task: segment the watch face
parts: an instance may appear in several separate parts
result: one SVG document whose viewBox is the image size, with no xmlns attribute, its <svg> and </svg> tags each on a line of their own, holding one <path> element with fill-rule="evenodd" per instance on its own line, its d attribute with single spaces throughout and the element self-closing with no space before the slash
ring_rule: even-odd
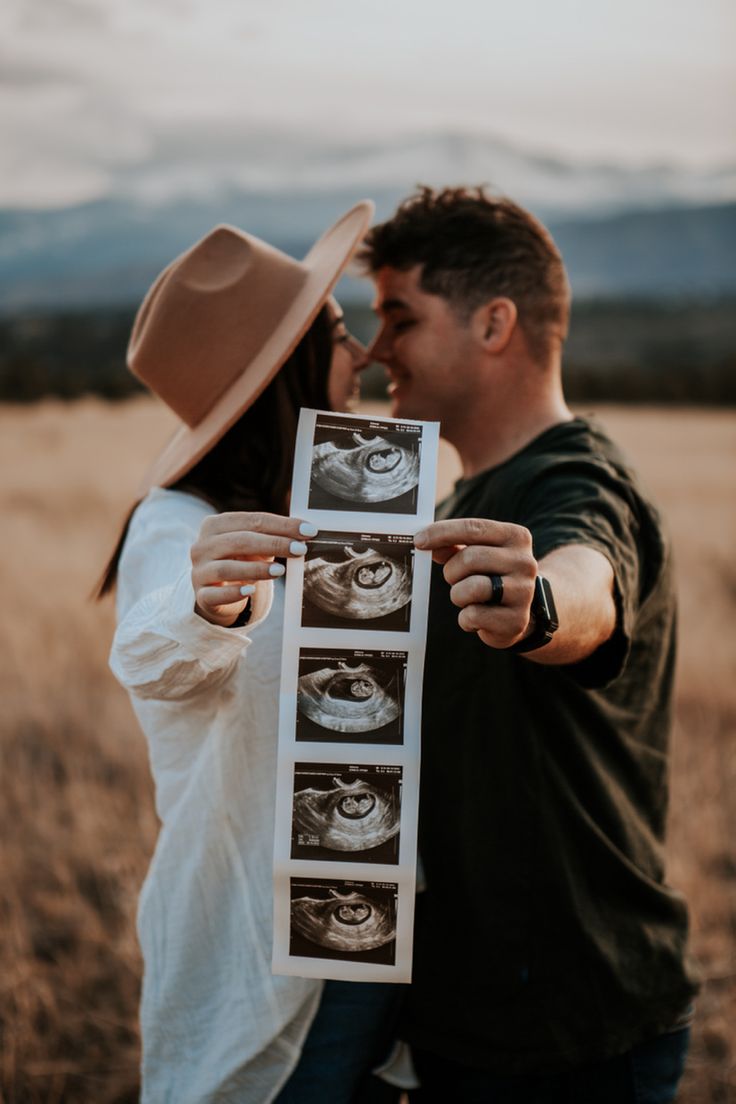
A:
<svg viewBox="0 0 736 1104">
<path fill-rule="evenodd" d="M 535 650 L 549 643 L 558 627 L 557 614 L 550 584 L 547 579 L 538 575 L 535 581 L 535 591 L 531 606 L 531 612 L 534 624 L 532 630 L 528 636 L 509 649 L 512 653 L 521 654 Z"/>
<path fill-rule="evenodd" d="M 559 626 L 551 585 L 545 577 L 538 576 L 536 581 L 535 594 L 532 610 L 540 628 L 544 629 L 551 634 L 555 632 Z"/>
</svg>

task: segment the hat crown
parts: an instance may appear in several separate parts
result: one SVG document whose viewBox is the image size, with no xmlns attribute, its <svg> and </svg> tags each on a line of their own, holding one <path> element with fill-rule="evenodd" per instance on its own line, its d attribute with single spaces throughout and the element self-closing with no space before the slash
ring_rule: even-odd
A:
<svg viewBox="0 0 736 1104">
<path fill-rule="evenodd" d="M 193 291 L 214 292 L 227 288 L 244 277 L 248 268 L 252 261 L 252 245 L 244 236 L 235 234 L 226 226 L 218 226 L 206 236 L 189 259 L 189 263 L 181 268 L 180 277 L 182 283 Z"/>
<path fill-rule="evenodd" d="M 196 426 L 237 378 L 243 374 L 280 324 L 308 278 L 309 268 L 264 242 L 231 226 L 218 226 L 176 260 L 160 276 L 145 299 L 135 321 L 128 350 L 128 364 L 132 372 L 164 401 L 187 426 Z"/>
</svg>

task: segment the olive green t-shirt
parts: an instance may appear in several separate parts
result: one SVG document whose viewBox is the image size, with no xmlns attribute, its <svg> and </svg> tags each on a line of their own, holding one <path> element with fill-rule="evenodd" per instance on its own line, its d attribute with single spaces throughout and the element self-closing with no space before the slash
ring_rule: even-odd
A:
<svg viewBox="0 0 736 1104">
<path fill-rule="evenodd" d="M 503 464 L 460 483 L 439 509 L 438 517 L 484 517 L 521 524 L 531 530 L 536 559 L 561 546 L 578 542 L 601 551 L 613 565 L 618 621 L 613 637 L 589 658 L 575 665 L 547 666 L 484 645 L 476 635 L 460 631 L 441 568 L 434 566 L 424 684 L 420 848 L 429 888 L 418 896 L 413 978 L 404 1032 L 415 1045 L 463 1063 L 511 1072 L 544 1071 L 605 1058 L 672 1027 L 697 990 L 684 959 L 687 928 L 686 904 L 665 882 L 663 843 L 667 805 L 667 764 L 675 652 L 675 603 L 670 552 L 658 518 L 616 447 L 591 421 L 578 418 L 548 430 Z"/>
</svg>

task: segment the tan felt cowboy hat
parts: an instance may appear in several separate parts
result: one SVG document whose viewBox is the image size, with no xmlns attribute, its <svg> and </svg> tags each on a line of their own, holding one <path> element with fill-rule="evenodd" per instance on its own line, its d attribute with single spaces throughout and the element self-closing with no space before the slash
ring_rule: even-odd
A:
<svg viewBox="0 0 736 1104">
<path fill-rule="evenodd" d="M 148 292 L 136 316 L 127 352 L 128 368 L 166 403 L 184 423 L 145 474 L 138 493 L 140 498 L 154 485 L 166 486 L 176 481 L 208 452 L 268 385 L 311 325 L 367 229 L 374 209 L 371 201 L 361 201 L 341 218 L 320 238 L 300 263 L 252 235 L 225 224 L 217 227 L 165 269 Z"/>
</svg>

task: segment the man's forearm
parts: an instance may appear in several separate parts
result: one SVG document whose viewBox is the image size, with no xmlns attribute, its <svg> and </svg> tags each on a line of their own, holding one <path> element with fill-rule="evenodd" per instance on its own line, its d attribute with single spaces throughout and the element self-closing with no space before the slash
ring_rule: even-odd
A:
<svg viewBox="0 0 736 1104">
<path fill-rule="evenodd" d="M 547 645 L 524 654 L 527 659 L 541 664 L 558 665 L 574 663 L 587 658 L 613 634 L 616 622 L 613 569 L 607 558 L 597 550 L 581 545 L 568 545 L 553 551 L 539 561 L 539 573 L 547 578 L 551 585 L 559 621 L 559 629 Z"/>
</svg>

